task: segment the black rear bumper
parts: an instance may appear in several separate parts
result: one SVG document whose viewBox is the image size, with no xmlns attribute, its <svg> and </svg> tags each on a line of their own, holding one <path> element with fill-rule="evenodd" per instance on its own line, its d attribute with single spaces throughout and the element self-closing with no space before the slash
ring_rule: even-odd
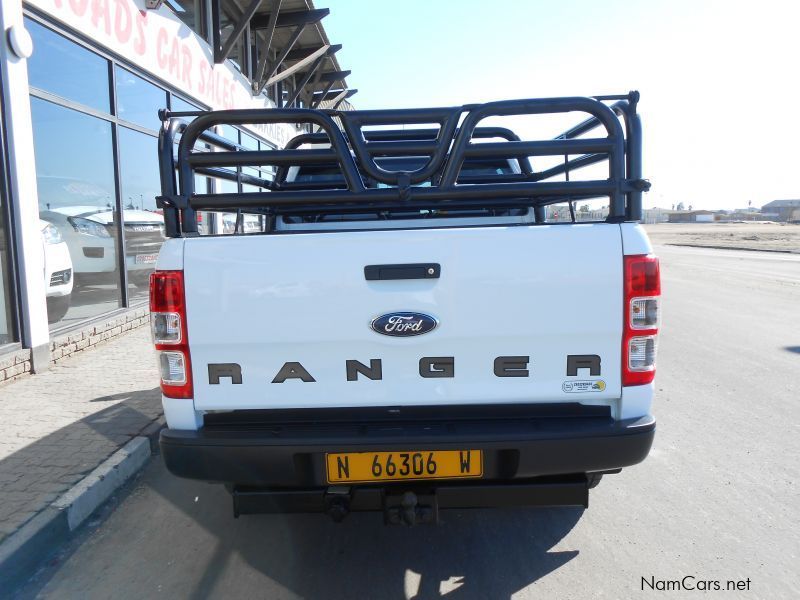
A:
<svg viewBox="0 0 800 600">
<path fill-rule="evenodd" d="M 160 439 L 161 452 L 168 470 L 181 477 L 260 488 L 311 489 L 327 486 L 324 453 L 341 452 L 467 449 L 482 450 L 484 455 L 484 474 L 482 480 L 471 480 L 470 485 L 528 480 L 539 477 L 611 471 L 639 463 L 648 455 L 655 433 L 655 420 L 650 416 L 621 421 L 592 416 L 580 417 L 527 419 L 491 419 L 451 421 L 439 419 L 409 422 L 293 422 L 248 425 L 244 423 L 207 425 L 198 431 L 163 429 Z"/>
</svg>

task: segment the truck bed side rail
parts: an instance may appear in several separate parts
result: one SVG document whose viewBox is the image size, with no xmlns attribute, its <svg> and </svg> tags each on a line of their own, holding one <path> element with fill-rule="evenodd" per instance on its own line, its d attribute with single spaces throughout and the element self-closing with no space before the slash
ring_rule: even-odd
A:
<svg viewBox="0 0 800 600">
<path fill-rule="evenodd" d="M 533 207 L 538 222 L 544 219 L 544 206 L 560 202 L 605 197 L 609 199 L 609 221 L 638 221 L 641 217 L 641 193 L 650 187 L 641 174 L 641 123 L 637 113 L 638 91 L 623 96 L 575 97 L 512 100 L 444 108 L 344 111 L 313 109 L 249 109 L 183 113 L 161 110 L 163 125 L 159 141 L 163 193 L 157 200 L 164 210 L 167 236 L 197 235 L 196 210 L 257 213 L 267 216 L 382 211 Z M 301 133 L 280 150 L 250 150 L 209 132 L 217 125 L 249 125 L 287 123 L 316 128 L 317 133 Z M 507 128 L 479 126 L 488 117 L 584 112 L 589 118 L 553 139 L 524 141 Z M 340 185 L 284 185 L 289 167 L 310 167 L 337 164 L 342 176 Z M 510 159 L 518 161 L 519 172 L 467 178 L 461 175 L 464 161 Z M 196 173 L 252 185 L 267 190 L 242 193 L 199 193 L 195 188 Z M 390 171 L 379 164 L 378 157 L 423 157 L 422 164 L 414 170 Z M 569 172 L 606 161 L 608 178 L 570 182 Z M 564 163 L 538 171 L 532 169 L 529 157 L 564 156 Z M 277 167 L 275 181 L 243 173 L 242 167 Z M 598 128 L 603 135 L 582 137 Z M 216 151 L 198 148 L 198 144 L 212 146 Z M 197 117 L 187 124 L 182 118 Z M 178 137 L 177 157 L 173 151 Z M 418 127 L 433 124 L 438 128 Z"/>
</svg>

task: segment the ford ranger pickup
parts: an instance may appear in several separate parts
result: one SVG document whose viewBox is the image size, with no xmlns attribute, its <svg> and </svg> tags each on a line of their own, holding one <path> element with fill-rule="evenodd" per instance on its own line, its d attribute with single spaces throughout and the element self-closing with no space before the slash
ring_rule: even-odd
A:
<svg viewBox="0 0 800 600">
<path fill-rule="evenodd" d="M 642 144 L 637 91 L 625 95 L 514 100 L 443 108 L 391 110 L 255 109 L 161 114 L 163 122 L 159 146 L 166 239 L 150 282 L 151 322 L 167 424 L 159 442 L 168 471 L 181 477 L 225 484 L 233 496 L 234 515 L 265 512 L 325 512 L 338 521 L 352 511 L 381 511 L 387 523 L 436 523 L 440 509 L 511 506 L 588 506 L 589 490 L 604 476 L 643 461 L 656 431 L 651 409 L 660 309 L 660 265 L 640 224 L 643 194 L 650 186 L 642 176 Z M 280 123 L 295 125 L 298 134 L 282 149 L 244 147 L 218 134 L 221 125 L 250 128 Z M 522 138 L 517 130 L 497 124 L 578 114 L 577 124 L 554 138 Z M 198 234 L 198 212 L 206 223 L 216 213 L 226 214 L 229 234 Z M 594 220 L 581 220 L 575 203 L 600 207 Z M 205 181 L 231 181 L 237 192 L 223 192 Z"/>
</svg>

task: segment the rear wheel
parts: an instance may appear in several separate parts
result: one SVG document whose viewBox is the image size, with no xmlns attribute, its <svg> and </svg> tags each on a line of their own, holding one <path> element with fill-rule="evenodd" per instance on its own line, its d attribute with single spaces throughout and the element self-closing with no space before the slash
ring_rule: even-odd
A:
<svg viewBox="0 0 800 600">
<path fill-rule="evenodd" d="M 51 324 L 58 322 L 66 315 L 70 305 L 71 294 L 65 296 L 49 297 L 47 299 L 47 303 L 48 323 Z"/>
<path fill-rule="evenodd" d="M 603 473 L 586 473 L 587 481 L 587 485 L 589 489 L 595 488 L 600 482 L 603 476 Z"/>
</svg>

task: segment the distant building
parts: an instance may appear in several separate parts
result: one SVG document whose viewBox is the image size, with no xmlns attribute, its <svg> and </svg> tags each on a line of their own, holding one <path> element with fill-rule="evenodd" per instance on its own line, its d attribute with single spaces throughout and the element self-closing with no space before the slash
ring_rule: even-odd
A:
<svg viewBox="0 0 800 600">
<path fill-rule="evenodd" d="M 669 210 L 656 207 L 648 209 L 643 209 L 643 213 L 641 221 L 642 223 L 649 224 L 663 223 L 668 221 Z"/>
<path fill-rule="evenodd" d="M 789 199 L 785 200 L 775 200 L 761 207 L 761 211 L 764 216 L 768 216 L 779 221 L 800 221 L 800 199 Z"/>
<path fill-rule="evenodd" d="M 694 210 L 692 211 L 681 211 L 671 212 L 668 216 L 668 222 L 673 223 L 704 222 L 714 222 L 714 212 L 707 210 Z"/>
</svg>

